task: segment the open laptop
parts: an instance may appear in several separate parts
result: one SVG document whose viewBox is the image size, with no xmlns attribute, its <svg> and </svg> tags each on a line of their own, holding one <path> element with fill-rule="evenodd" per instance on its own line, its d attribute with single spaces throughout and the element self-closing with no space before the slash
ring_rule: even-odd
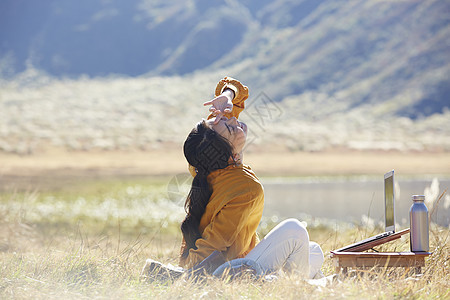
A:
<svg viewBox="0 0 450 300">
<path fill-rule="evenodd" d="M 374 246 L 374 241 L 385 239 L 395 233 L 395 209 L 394 178 L 394 169 L 384 175 L 384 190 L 385 224 L 385 232 L 368 238 L 358 242 L 341 248 L 333 251 L 334 252 L 344 252 L 361 251 L 369 249 Z"/>
</svg>

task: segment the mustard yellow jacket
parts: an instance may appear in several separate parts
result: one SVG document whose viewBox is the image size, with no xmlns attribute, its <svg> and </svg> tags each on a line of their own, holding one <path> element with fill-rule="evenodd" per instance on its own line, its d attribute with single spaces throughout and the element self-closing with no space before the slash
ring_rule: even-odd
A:
<svg viewBox="0 0 450 300">
<path fill-rule="evenodd" d="M 190 249 L 189 254 L 186 259 L 181 258 L 180 265 L 185 268 L 192 268 L 216 250 L 221 251 L 228 260 L 243 257 L 254 248 L 258 241 L 256 230 L 260 222 L 264 206 L 264 192 L 261 183 L 249 166 L 245 165 L 236 166 L 231 165 L 226 168 L 211 172 L 208 176 L 208 181 L 212 189 L 212 194 L 200 222 L 199 229 L 202 236 L 196 242 L 197 249 Z M 244 102 L 248 97 L 248 89 L 238 81 L 230 77 L 226 77 L 218 83 L 215 93 L 217 97 L 226 88 L 231 88 L 235 93 L 232 112 L 225 116 L 229 117 L 237 117 L 244 108 Z M 183 239 L 181 251 L 186 247 Z M 195 177 L 195 171 L 190 167 L 191 172 Z"/>
</svg>

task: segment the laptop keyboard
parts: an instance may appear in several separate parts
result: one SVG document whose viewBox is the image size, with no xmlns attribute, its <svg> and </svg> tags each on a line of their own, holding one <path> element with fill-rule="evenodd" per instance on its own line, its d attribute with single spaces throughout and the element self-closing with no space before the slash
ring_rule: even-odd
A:
<svg viewBox="0 0 450 300">
<path fill-rule="evenodd" d="M 388 236 L 392 233 L 389 232 L 386 232 L 379 234 L 375 236 L 373 236 L 362 241 L 359 243 L 369 242 L 367 241 L 375 240 Z"/>
<path fill-rule="evenodd" d="M 370 237 L 355 243 L 344 247 L 334 251 L 339 252 L 341 252 L 345 250 L 348 250 L 357 246 L 362 245 L 368 242 L 380 239 L 388 236 L 392 234 L 394 232 L 386 232 L 373 236 Z"/>
</svg>

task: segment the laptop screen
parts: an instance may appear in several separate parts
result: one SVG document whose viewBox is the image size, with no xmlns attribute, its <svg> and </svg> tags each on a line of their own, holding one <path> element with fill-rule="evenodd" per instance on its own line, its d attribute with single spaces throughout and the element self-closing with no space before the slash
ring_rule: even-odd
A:
<svg viewBox="0 0 450 300">
<path fill-rule="evenodd" d="M 385 228 L 387 232 L 390 231 L 394 231 L 395 229 L 395 224 L 394 201 L 394 170 L 392 170 L 384 175 L 385 198 Z"/>
</svg>

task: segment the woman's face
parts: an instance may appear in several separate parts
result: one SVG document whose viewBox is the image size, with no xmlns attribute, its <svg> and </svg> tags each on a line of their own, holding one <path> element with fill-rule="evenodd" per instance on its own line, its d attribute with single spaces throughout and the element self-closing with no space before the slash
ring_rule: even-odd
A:
<svg viewBox="0 0 450 300">
<path fill-rule="evenodd" d="M 247 127 L 245 123 L 239 121 L 234 117 L 229 119 L 225 117 L 221 117 L 221 119 L 215 125 L 214 123 L 215 119 L 211 119 L 207 121 L 207 123 L 211 129 L 218 133 L 229 141 L 233 147 L 234 153 L 240 153 L 243 149 L 246 141 L 247 131 Z"/>
</svg>

